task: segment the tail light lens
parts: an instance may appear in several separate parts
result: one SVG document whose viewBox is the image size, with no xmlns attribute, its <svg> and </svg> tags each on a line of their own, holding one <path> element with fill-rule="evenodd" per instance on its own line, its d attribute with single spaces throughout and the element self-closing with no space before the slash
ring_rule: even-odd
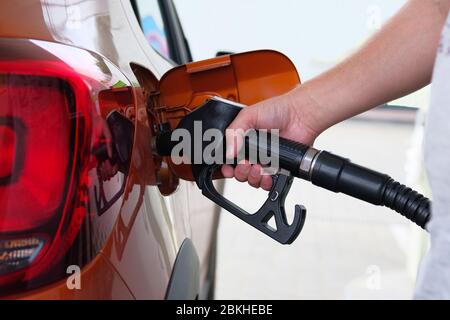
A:
<svg viewBox="0 0 450 320">
<path fill-rule="evenodd" d="M 114 190 L 121 189 L 109 176 L 107 185 L 98 186 L 101 180 L 97 175 L 102 163 L 95 155 L 94 149 L 107 140 L 104 136 L 106 122 L 99 107 L 97 99 L 99 92 L 110 88 L 117 81 L 128 82 L 122 78 L 114 78 L 119 71 L 92 59 L 97 57 L 78 49 L 70 48 L 67 55 L 64 50 L 65 46 L 40 42 L 46 52 L 48 46 L 57 52 L 58 57 L 45 53 L 51 59 L 45 60 L 3 61 L 0 53 L 0 295 L 27 289 L 64 277 L 68 266 L 74 264 L 82 266 L 98 252 L 111 232 L 118 213 L 117 203 L 121 198 L 119 193 L 99 217 L 99 201 L 95 201 L 93 194 L 102 189 L 102 199 L 109 200 L 108 195 Z M 70 65 L 61 56 L 74 60 L 84 60 L 80 70 Z M 3 44 L 0 38 L 0 47 L 11 48 L 13 43 Z M 116 181 L 126 181 L 121 173 Z M 19 45 L 21 50 L 24 46 L 24 40 Z M 93 73 L 88 77 L 89 66 Z"/>
<path fill-rule="evenodd" d="M 0 242 L 0 274 L 6 274 L 11 273 L 26 267 L 30 265 L 34 261 L 36 257 L 40 253 L 42 248 L 46 241 L 44 239 L 36 237 L 29 237 L 31 238 L 17 239 L 5 240 L 5 239 Z"/>
<path fill-rule="evenodd" d="M 68 85 L 57 78 L 47 77 L 16 75 L 0 75 L 0 146 L 2 183 L 0 185 L 0 207 L 4 211 L 0 216 L 0 230 L 5 233 L 20 232 L 34 229 L 49 223 L 57 214 L 64 201 L 71 155 L 73 130 L 71 122 L 70 97 Z"/>
<path fill-rule="evenodd" d="M 15 129 L 13 125 L 13 121 L 7 118 L 0 118 L 0 148 L 1 152 L 0 163 L 0 184 L 5 184 L 9 182 L 12 175 L 13 168 L 16 157 L 16 150 L 18 141 L 17 141 Z"/>
<path fill-rule="evenodd" d="M 86 213 L 85 208 L 79 206 L 80 194 L 76 190 L 80 181 L 75 181 L 75 176 L 79 177 L 84 173 L 76 169 L 82 167 L 80 155 L 91 123 L 89 110 L 92 103 L 86 86 L 78 75 L 65 64 L 52 62 L 38 63 L 3 63 L 0 67 L 0 243 L 0 284 L 5 285 L 37 278 L 62 258 L 74 241 Z"/>
</svg>

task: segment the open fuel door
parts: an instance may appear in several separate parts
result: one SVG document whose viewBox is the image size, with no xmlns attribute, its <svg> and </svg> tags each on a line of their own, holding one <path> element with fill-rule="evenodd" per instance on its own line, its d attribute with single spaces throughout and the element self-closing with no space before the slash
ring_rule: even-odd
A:
<svg viewBox="0 0 450 320">
<path fill-rule="evenodd" d="M 294 65 L 286 56 L 278 52 L 269 50 L 263 50 L 218 57 L 203 61 L 196 62 L 176 67 L 167 72 L 161 79 L 158 85 L 158 90 L 152 93 L 149 100 L 148 109 L 150 120 L 154 124 L 152 130 L 155 135 L 164 130 L 176 128 L 180 120 L 191 111 L 201 105 L 209 98 L 216 96 L 248 105 L 288 92 L 300 84 L 300 78 Z M 175 191 L 178 184 L 178 178 L 193 181 L 192 172 L 188 165 L 174 165 L 168 157 L 155 160 L 159 186 L 162 193 L 167 195 Z"/>
</svg>

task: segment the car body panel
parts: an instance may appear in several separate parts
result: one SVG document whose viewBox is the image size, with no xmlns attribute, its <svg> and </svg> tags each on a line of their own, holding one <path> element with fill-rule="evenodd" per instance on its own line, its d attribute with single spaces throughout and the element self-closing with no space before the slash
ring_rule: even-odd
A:
<svg viewBox="0 0 450 320">
<path fill-rule="evenodd" d="M 96 300 L 100 299 L 105 300 L 131 300 L 135 298 L 122 278 L 107 259 L 100 253 L 90 264 L 83 269 L 80 275 L 81 281 L 81 290 L 73 290 L 69 289 L 65 280 L 60 281 L 51 285 L 24 293 L 8 297 L 9 299 L 44 300 Z"/>
<path fill-rule="evenodd" d="M 25 49 L 35 46 L 72 66 L 76 66 L 75 70 L 101 83 L 103 89 L 95 98 L 101 118 L 105 119 L 113 111 L 119 111 L 133 123 L 135 128 L 130 165 L 121 181 L 119 173 L 114 177 L 113 186 L 121 192 L 109 202 L 102 198 L 94 204 L 104 206 L 108 215 L 115 217 L 107 232 L 96 230 L 93 235 L 100 245 L 92 249 L 96 257 L 82 269 L 82 289 L 73 293 L 63 280 L 16 296 L 21 298 L 66 299 L 106 299 L 110 298 L 161 299 L 173 296 L 180 297 L 179 292 L 189 292 L 189 298 L 193 298 L 191 290 L 166 291 L 175 283 L 184 283 L 182 273 L 194 278 L 188 288 L 205 288 L 211 285 L 209 266 L 214 256 L 219 208 L 203 196 L 190 176 L 185 166 L 174 167 L 169 159 L 156 159 L 151 150 L 152 136 L 161 119 L 154 115 L 155 107 L 165 110 L 180 108 L 186 112 L 195 108 L 212 94 L 249 104 L 289 91 L 300 83 L 298 74 L 292 62 L 282 54 L 268 50 L 246 53 L 183 65 L 177 68 L 150 47 L 140 27 L 130 0 L 69 0 L 65 1 L 47 0 L 22 0 L 19 4 L 11 0 L 4 0 L 0 14 L 0 57 L 8 51 L 7 39 L 16 43 L 29 43 L 11 52 L 9 60 L 19 60 L 22 53 L 39 55 L 40 50 Z M 183 261 L 195 261 L 196 268 L 184 273 Z M 103 212 L 93 220 L 102 227 Z M 187 243 L 187 250 L 180 259 L 180 248 Z M 163 6 L 174 9 L 172 1 L 167 0 Z M 219 193 L 224 184 L 218 180 L 216 187 Z M 200 291 L 197 296 L 211 296 Z M 105 275 L 96 277 L 97 271 Z"/>
<path fill-rule="evenodd" d="M 111 279 L 117 279 L 118 286 L 124 290 L 123 298 L 130 295 L 138 299 L 163 299 L 178 251 L 185 238 L 192 238 L 202 267 L 200 278 L 201 284 L 206 276 L 209 251 L 217 223 L 216 207 L 202 196 L 192 182 L 181 182 L 176 193 L 169 197 L 162 197 L 157 187 L 148 186 L 144 177 L 148 174 L 142 154 L 152 156 L 138 151 L 148 145 L 148 121 L 146 109 L 146 100 L 139 82 L 130 65 L 132 62 L 147 69 L 157 79 L 174 66 L 150 47 L 142 33 L 129 1 L 123 0 L 81 1 L 77 0 L 63 1 L 31 0 L 15 1 L 7 0 L 2 2 L 2 9 L 0 13 L 0 38 L 33 39 L 59 43 L 84 49 L 105 58 L 117 67 L 129 81 L 133 88 L 136 111 L 137 130 L 135 136 L 132 163 L 138 165 L 133 165 L 128 178 L 126 191 L 117 208 L 119 215 L 113 231 L 102 251 L 102 257 L 94 260 L 88 269 L 81 274 L 88 279 L 94 278 L 94 270 L 104 269 L 110 263 L 113 270 L 110 275 L 96 279 L 96 286 L 71 294 L 62 289 L 64 284 L 49 285 L 31 293 L 30 297 L 54 298 L 94 298 L 121 297 L 117 294 L 105 294 L 104 287 L 109 287 Z"/>
</svg>

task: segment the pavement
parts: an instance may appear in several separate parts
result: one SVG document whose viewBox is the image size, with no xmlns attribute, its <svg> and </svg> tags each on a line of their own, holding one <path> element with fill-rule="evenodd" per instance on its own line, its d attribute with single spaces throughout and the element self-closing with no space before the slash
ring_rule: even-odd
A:
<svg viewBox="0 0 450 320">
<path fill-rule="evenodd" d="M 418 262 L 411 258 L 417 255 L 418 245 L 417 236 L 421 231 L 402 217 L 387 209 L 370 205 L 343 195 L 339 195 L 320 189 L 302 181 L 296 181 L 286 201 L 287 213 L 293 213 L 295 203 L 304 204 L 309 211 L 303 231 L 295 243 L 289 246 L 282 246 L 226 212 L 222 212 L 219 231 L 216 293 L 217 299 L 408 299 L 412 297 L 415 277 L 414 271 Z M 407 151 L 410 146 L 413 127 L 412 123 L 396 123 L 383 121 L 349 120 L 330 129 L 317 140 L 316 147 L 348 157 L 355 162 L 389 174 L 397 180 L 405 182 L 405 163 Z M 246 185 L 234 181 L 226 183 L 225 196 L 250 211 L 256 211 L 266 198 L 266 192 L 252 189 Z"/>
</svg>

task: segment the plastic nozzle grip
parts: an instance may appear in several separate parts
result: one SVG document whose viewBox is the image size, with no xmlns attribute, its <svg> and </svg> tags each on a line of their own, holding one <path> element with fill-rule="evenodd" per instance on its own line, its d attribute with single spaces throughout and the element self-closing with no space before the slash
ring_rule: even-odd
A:
<svg viewBox="0 0 450 320">
<path fill-rule="evenodd" d="M 305 178 L 305 174 L 301 172 L 300 167 L 303 160 L 310 147 L 310 146 L 276 136 L 270 134 L 264 131 L 256 131 L 252 134 L 245 137 L 245 155 L 248 160 L 251 155 L 258 155 L 257 159 L 249 159 L 253 162 L 260 163 L 267 165 L 273 165 L 273 163 L 264 163 L 261 158 L 264 157 L 268 157 L 268 159 L 276 159 L 278 162 L 278 167 L 287 171 L 294 177 Z"/>
</svg>

